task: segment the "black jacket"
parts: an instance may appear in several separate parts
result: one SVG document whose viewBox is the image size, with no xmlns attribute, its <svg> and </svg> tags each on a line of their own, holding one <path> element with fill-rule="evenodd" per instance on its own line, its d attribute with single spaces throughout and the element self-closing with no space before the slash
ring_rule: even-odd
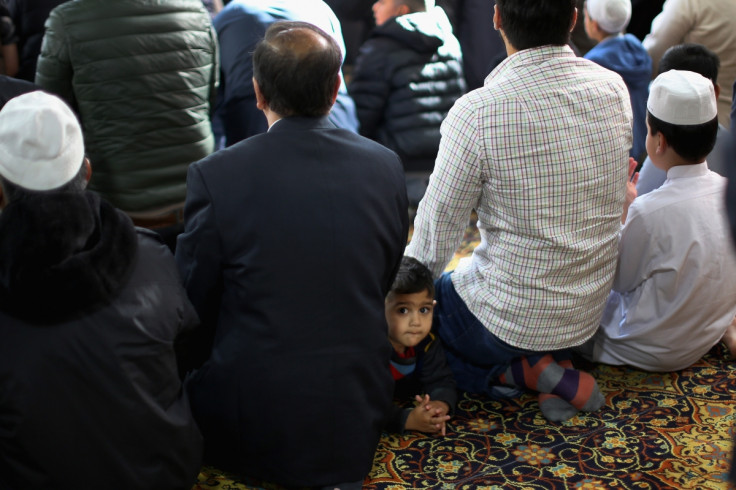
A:
<svg viewBox="0 0 736 490">
<path fill-rule="evenodd" d="M 53 193 L 12 202 L 0 213 L 0 424 L 0 489 L 50 489 L 102 488 L 113 489 L 189 489 L 201 466 L 201 439 L 177 375 L 173 343 L 180 331 L 193 325 L 197 318 L 185 297 L 171 254 L 152 232 L 135 229 L 128 218 L 92 193 Z"/>
<path fill-rule="evenodd" d="M 397 353 L 392 351 L 392 362 L 404 366 L 414 365 L 414 369 L 411 373 L 396 380 L 394 395 L 395 401 L 386 430 L 393 432 L 404 432 L 407 417 L 414 407 L 404 407 L 397 403 L 414 401 L 414 396 L 428 394 L 431 400 L 443 401 L 449 405 L 450 413 L 454 412 L 457 400 L 456 384 L 446 359 L 444 350 L 439 339 L 431 333 L 414 348 L 416 356 L 408 359 L 399 357 Z"/>
<path fill-rule="evenodd" d="M 436 8 L 429 12 L 420 12 L 393 18 L 375 29 L 362 47 L 355 64 L 352 80 L 348 88 L 357 108 L 361 134 L 377 141 L 398 153 L 407 171 L 431 171 L 439 147 L 441 123 L 457 98 L 465 93 L 460 46 L 442 9 Z"/>
</svg>

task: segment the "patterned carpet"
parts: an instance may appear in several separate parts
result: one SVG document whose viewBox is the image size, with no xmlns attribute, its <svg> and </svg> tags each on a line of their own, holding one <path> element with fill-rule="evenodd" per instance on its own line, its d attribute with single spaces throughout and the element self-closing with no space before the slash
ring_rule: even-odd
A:
<svg viewBox="0 0 736 490">
<path fill-rule="evenodd" d="M 736 363 L 728 358 L 725 346 L 718 345 L 693 367 L 676 373 L 654 374 L 632 369 L 600 365 L 582 365 L 595 376 L 606 399 L 606 405 L 598 412 L 580 415 L 560 424 L 547 422 L 539 410 L 535 397 L 527 395 L 515 400 L 497 401 L 463 392 L 446 437 L 435 437 L 414 433 L 404 435 L 384 434 L 377 450 L 372 470 L 363 488 L 394 490 L 408 488 L 501 490 L 512 489 L 717 489 L 735 488 L 727 483 L 736 419 Z M 272 485 L 261 486 L 205 466 L 193 490 L 279 488 Z M 453 268 L 458 258 L 470 253 L 478 240 L 475 227 L 469 227 L 462 246 L 449 268 Z"/>
<path fill-rule="evenodd" d="M 524 396 L 520 400 L 495 401 L 467 394 L 462 395 L 457 414 L 446 438 L 417 435 L 385 435 L 382 439 L 365 489 L 428 488 L 479 489 L 539 489 L 562 488 L 598 489 L 726 489 L 736 407 L 731 393 L 736 385 L 735 363 L 725 361 L 725 349 L 718 345 L 697 365 L 682 372 L 663 375 L 607 366 L 597 366 L 591 369 L 607 399 L 606 406 L 597 413 L 580 415 L 562 424 L 548 423 L 541 414 L 534 396 Z"/>
</svg>

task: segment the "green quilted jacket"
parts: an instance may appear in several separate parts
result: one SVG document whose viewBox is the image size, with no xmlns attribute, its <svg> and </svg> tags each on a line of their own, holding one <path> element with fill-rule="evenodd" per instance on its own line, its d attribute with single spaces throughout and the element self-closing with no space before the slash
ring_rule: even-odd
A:
<svg viewBox="0 0 736 490">
<path fill-rule="evenodd" d="M 214 141 L 210 121 L 218 80 L 218 46 L 210 19 L 200 0 L 71 0 L 55 8 L 48 19 L 35 79 L 38 85 L 66 100 L 79 115 L 83 128 L 87 154 L 92 162 L 93 172 L 90 188 L 100 193 L 117 207 L 133 215 L 173 209 L 182 205 L 185 199 L 187 166 L 214 151 Z"/>
</svg>

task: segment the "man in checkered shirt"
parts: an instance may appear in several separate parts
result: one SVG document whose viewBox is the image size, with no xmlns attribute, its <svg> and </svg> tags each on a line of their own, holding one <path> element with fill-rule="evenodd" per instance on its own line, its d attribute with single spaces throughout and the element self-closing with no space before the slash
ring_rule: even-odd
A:
<svg viewBox="0 0 736 490">
<path fill-rule="evenodd" d="M 485 80 L 485 85 L 458 100 L 443 123 L 441 145 L 427 192 L 417 211 L 414 234 L 405 254 L 418 258 L 439 277 L 458 247 L 472 209 L 477 211 L 481 242 L 471 257 L 461 261 L 454 272 L 438 278 L 435 320 L 460 389 L 495 395 L 518 391 L 500 387 L 505 384 L 553 395 L 556 408 L 551 418 L 564 421 L 580 409 L 595 410 L 603 403 L 594 380 L 579 379 L 564 351 L 587 341 L 596 331 L 615 273 L 618 238 L 628 172 L 628 152 L 632 145 L 632 112 L 627 89 L 620 76 L 576 55 L 566 44 L 577 17 L 574 0 L 496 0 L 493 21 L 503 38 L 509 55 Z M 546 353 L 553 354 L 552 371 L 545 371 L 552 357 L 534 365 Z M 559 387 L 567 377 L 575 378 L 572 386 Z"/>
</svg>

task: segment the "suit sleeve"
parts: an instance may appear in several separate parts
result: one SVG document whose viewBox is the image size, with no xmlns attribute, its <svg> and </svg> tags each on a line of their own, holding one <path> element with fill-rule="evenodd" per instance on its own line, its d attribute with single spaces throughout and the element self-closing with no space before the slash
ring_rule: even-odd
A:
<svg viewBox="0 0 736 490">
<path fill-rule="evenodd" d="M 45 24 L 45 32 L 40 53 L 38 60 L 35 78 L 35 83 L 45 90 L 58 96 L 63 99 L 76 111 L 78 110 L 72 84 L 73 70 L 70 59 L 69 46 L 65 25 L 60 13 L 55 9 L 50 15 Z"/>
<path fill-rule="evenodd" d="M 222 291 L 221 256 L 221 243 L 216 224 L 214 205 L 208 188 L 202 176 L 199 165 L 195 163 L 189 167 L 187 182 L 187 194 L 185 206 L 185 229 L 178 239 L 176 250 L 176 261 L 187 293 L 203 324 L 209 329 L 214 329 Z"/>
<path fill-rule="evenodd" d="M 403 407 L 394 402 L 391 407 L 388 422 L 386 425 L 385 430 L 392 433 L 404 433 L 407 419 L 413 408 Z"/>
</svg>

